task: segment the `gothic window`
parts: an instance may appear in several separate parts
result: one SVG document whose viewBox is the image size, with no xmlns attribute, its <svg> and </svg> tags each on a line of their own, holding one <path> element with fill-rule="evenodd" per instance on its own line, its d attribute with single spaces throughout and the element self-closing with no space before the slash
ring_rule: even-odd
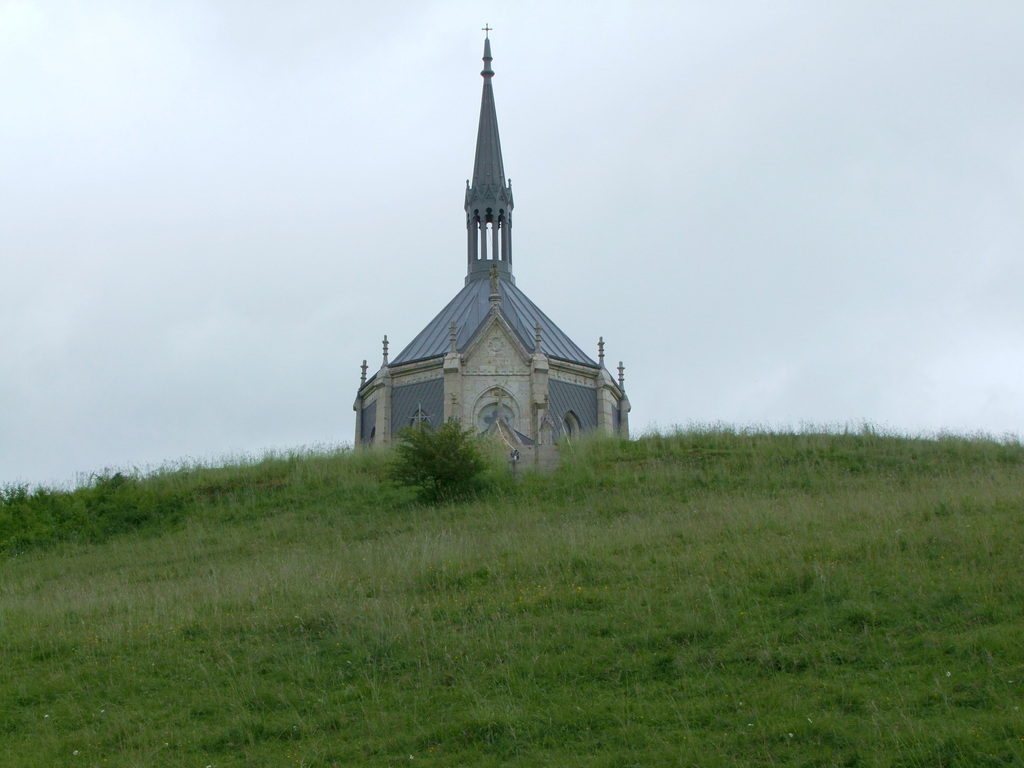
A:
<svg viewBox="0 0 1024 768">
<path fill-rule="evenodd" d="M 575 438 L 579 436 L 580 430 L 579 420 L 573 412 L 569 411 L 564 416 L 562 425 L 564 435 L 570 438 Z"/>
<path fill-rule="evenodd" d="M 421 425 L 432 425 L 430 417 L 422 407 L 422 405 L 418 405 L 417 410 L 410 419 L 409 425 L 414 427 Z"/>
<path fill-rule="evenodd" d="M 513 410 L 509 406 L 502 403 L 493 403 L 481 409 L 478 419 L 478 426 L 482 433 L 489 430 L 494 423 L 499 420 L 510 428 L 514 428 L 515 424 L 515 415 Z"/>
</svg>

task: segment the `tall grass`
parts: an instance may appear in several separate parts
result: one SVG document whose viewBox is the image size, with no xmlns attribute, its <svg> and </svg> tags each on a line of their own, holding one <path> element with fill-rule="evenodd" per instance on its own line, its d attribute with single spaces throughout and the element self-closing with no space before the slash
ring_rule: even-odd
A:
<svg viewBox="0 0 1024 768">
<path fill-rule="evenodd" d="M 320 451 L 305 450 L 241 459 L 225 466 L 188 465 L 172 468 L 161 468 L 148 474 L 132 471 L 91 475 L 86 483 L 71 490 L 11 485 L 0 488 L 0 553 L 18 553 L 63 542 L 101 542 L 120 534 L 131 532 L 157 533 L 180 527 L 185 519 L 213 514 L 225 522 L 303 505 L 313 498 L 319 503 L 334 502 L 340 512 L 359 513 L 372 510 L 374 504 L 386 498 L 407 501 L 409 496 L 380 482 L 387 453 L 360 452 L 353 454 L 345 448 Z"/>
<path fill-rule="evenodd" d="M 574 444 L 557 472 L 499 484 L 491 495 L 459 505 L 426 507 L 382 482 L 384 456 L 372 453 L 285 456 L 223 469 L 188 469 L 138 481 L 139 493 L 166 492 L 185 501 L 175 524 L 91 541 L 59 541 L 0 561 L 0 763 L 15 765 L 383 765 L 425 763 L 432 765 L 1012 765 L 1024 763 L 1023 674 L 1024 449 L 1015 443 L 950 437 L 922 440 L 865 434 L 747 434 L 718 429 L 649 436 L 634 442 L 592 440 Z"/>
</svg>

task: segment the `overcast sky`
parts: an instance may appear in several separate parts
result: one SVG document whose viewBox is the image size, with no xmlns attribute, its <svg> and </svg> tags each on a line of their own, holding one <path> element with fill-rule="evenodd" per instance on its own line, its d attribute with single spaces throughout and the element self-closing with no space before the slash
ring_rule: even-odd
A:
<svg viewBox="0 0 1024 768">
<path fill-rule="evenodd" d="M 516 283 L 592 357 L 603 335 L 611 366 L 624 359 L 633 433 L 694 423 L 797 428 L 871 424 L 898 433 L 987 432 L 1000 438 L 1024 430 L 1024 2 L 869 2 L 459 3 L 19 1 L 0 1 L 0 482 L 68 484 L 80 473 L 352 441 L 354 398 L 363 357 L 376 369 L 385 332 L 397 354 L 462 286 L 465 270 L 464 188 L 474 157 L 484 22 L 493 26 L 494 86 L 506 170 L 515 186 Z"/>
</svg>

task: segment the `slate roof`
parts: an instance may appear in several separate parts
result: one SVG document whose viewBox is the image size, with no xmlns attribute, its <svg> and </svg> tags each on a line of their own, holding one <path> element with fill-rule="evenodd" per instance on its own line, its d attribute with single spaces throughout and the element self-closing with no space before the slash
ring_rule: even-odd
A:
<svg viewBox="0 0 1024 768">
<path fill-rule="evenodd" d="M 460 354 L 467 348 L 478 330 L 486 320 L 490 309 L 489 300 L 489 279 L 474 279 L 467 284 L 390 364 L 394 365 L 443 356 L 449 350 L 450 325 L 454 321 L 457 327 L 456 346 Z M 502 314 L 527 350 L 534 350 L 535 325 L 541 325 L 542 350 L 550 357 L 595 368 L 599 365 L 585 353 L 516 286 L 503 276 L 499 281 Z"/>
</svg>

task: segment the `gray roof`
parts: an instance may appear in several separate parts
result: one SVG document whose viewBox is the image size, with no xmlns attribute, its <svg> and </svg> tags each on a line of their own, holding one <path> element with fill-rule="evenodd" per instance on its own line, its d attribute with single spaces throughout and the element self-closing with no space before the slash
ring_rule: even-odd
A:
<svg viewBox="0 0 1024 768">
<path fill-rule="evenodd" d="M 394 365 L 443 356 L 449 351 L 450 325 L 454 321 L 457 327 L 456 345 L 459 352 L 465 351 L 478 330 L 486 320 L 489 312 L 489 279 L 475 279 L 470 281 L 390 364 Z M 586 354 L 519 289 L 503 275 L 499 282 L 502 314 L 527 350 L 534 349 L 535 325 L 541 325 L 542 351 L 550 357 L 597 368 L 598 364 Z"/>
</svg>

